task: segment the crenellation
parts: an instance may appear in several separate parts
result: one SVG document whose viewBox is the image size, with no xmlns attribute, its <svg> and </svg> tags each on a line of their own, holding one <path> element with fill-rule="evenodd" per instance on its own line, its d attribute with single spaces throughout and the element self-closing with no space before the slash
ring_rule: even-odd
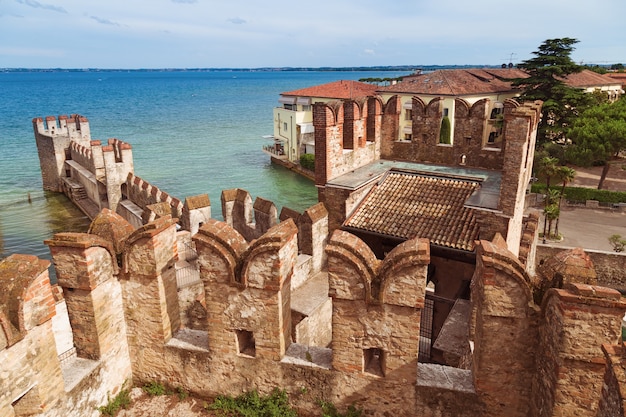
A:
<svg viewBox="0 0 626 417">
<path fill-rule="evenodd" d="M 326 354 L 330 365 L 313 365 L 289 356 L 292 339 L 291 281 L 298 254 L 298 222 L 303 219 L 314 224 L 326 218 L 324 205 L 317 205 L 297 219 L 288 217 L 251 243 L 226 223 L 209 218 L 192 238 L 197 250 L 207 313 L 207 330 L 182 330 L 173 265 L 178 258 L 175 219 L 163 216 L 135 231 L 113 212 L 104 212 L 86 234 L 60 233 L 48 241 L 64 292 L 79 357 L 95 359 L 103 369 L 122 371 L 107 386 L 121 386 L 125 377 L 139 383 L 165 379 L 201 395 L 238 394 L 243 389 L 256 389 L 265 394 L 278 384 L 294 394 L 304 384 L 311 395 L 295 399 L 301 409 L 312 411 L 315 405 L 306 398 L 333 398 L 338 407 L 355 402 L 376 417 L 391 413 L 406 415 L 428 414 L 482 416 L 518 415 L 523 416 L 556 415 L 551 412 L 530 414 L 528 410 L 541 404 L 544 409 L 597 409 L 605 363 L 598 342 L 615 343 L 626 306 L 617 292 L 597 286 L 578 284 L 548 291 L 541 316 L 539 307 L 533 303 L 529 279 L 522 263 L 507 249 L 505 240 L 497 234 L 493 241 L 480 241 L 471 297 L 473 330 L 468 337 L 475 343 L 469 370 L 443 366 L 440 373 L 432 373 L 429 365 L 418 362 L 422 316 L 425 305 L 431 248 L 427 239 L 411 239 L 395 247 L 380 261 L 361 239 L 345 231 L 335 231 L 327 243 L 329 293 L 332 297 L 332 342 Z M 574 389 L 573 378 L 581 378 L 595 388 L 582 393 Z M 56 410 L 68 410 L 62 391 L 56 393 L 59 402 L 50 406 Z M 29 296 L 25 298 L 50 305 L 54 298 Z M 296 348 L 315 353 L 313 361 L 321 360 L 316 346 Z M 21 347 L 22 340 L 0 351 L 0 356 Z M 106 391 L 99 390 L 95 401 L 106 402 Z M 12 406 L 0 395 L 0 410 Z M 441 372 L 457 382 L 436 379 Z M 89 407 L 87 403 L 72 402 L 73 407 Z M 99 378 L 88 383 L 93 384 L 105 384 Z M 431 399 L 446 398 L 445 404 Z M 118 258 L 122 268 L 116 269 Z"/>
</svg>

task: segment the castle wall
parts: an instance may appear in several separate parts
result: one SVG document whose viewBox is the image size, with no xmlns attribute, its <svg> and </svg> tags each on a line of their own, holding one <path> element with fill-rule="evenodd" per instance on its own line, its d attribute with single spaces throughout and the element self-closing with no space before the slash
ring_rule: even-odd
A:
<svg viewBox="0 0 626 417">
<path fill-rule="evenodd" d="M 495 146 L 488 143 L 486 139 L 490 126 L 487 112 L 489 108 L 489 99 L 480 100 L 471 105 L 463 99 L 455 99 L 452 124 L 454 128 L 450 144 L 440 143 L 439 135 L 443 113 L 443 98 L 436 98 L 427 103 L 415 96 L 412 101 L 412 107 L 411 140 L 397 140 L 401 104 L 397 96 L 393 96 L 388 102 L 383 117 L 383 142 L 381 155 L 383 159 L 410 161 L 458 166 L 476 167 L 486 169 L 502 169 L 503 163 L 503 150 L 501 145 Z"/>
<path fill-rule="evenodd" d="M 316 144 L 315 149 L 315 183 L 322 186 L 332 179 L 380 158 L 380 142 L 377 137 L 369 138 L 368 133 L 377 134 L 378 116 L 374 114 L 374 120 L 368 123 L 368 102 L 364 101 L 360 103 L 350 100 L 341 102 L 321 103 L 314 104 L 313 113 L 313 122 L 315 129 Z"/>
<path fill-rule="evenodd" d="M 540 335 L 540 349 L 537 356 L 538 364 L 535 385 L 535 409 L 538 416 L 568 415 L 587 416 L 596 416 L 598 403 L 602 393 L 605 370 L 605 359 L 601 348 L 602 344 L 613 344 L 621 338 L 621 320 L 626 310 L 626 302 L 622 301 L 620 293 L 607 288 L 577 283 L 565 284 L 563 289 L 550 289 L 544 298 L 542 307 L 543 319 Z"/>
<path fill-rule="evenodd" d="M 196 234 L 199 229 L 199 227 L 211 218 L 211 203 L 208 194 L 201 194 L 201 195 L 186 197 L 183 209 L 183 215 L 181 221 L 182 228 L 191 232 L 191 235 Z"/>
<path fill-rule="evenodd" d="M 603 345 L 602 349 L 605 355 L 607 364 L 605 370 L 602 392 L 602 396 L 598 408 L 597 417 L 622 417 L 626 415 L 625 409 L 626 401 L 626 379 L 624 353 L 625 347 L 622 341 L 619 345 Z"/>
<path fill-rule="evenodd" d="M 541 107 L 541 102 L 529 103 L 508 110 L 512 103 L 508 100 L 505 104 L 504 125 L 504 157 L 501 182 L 499 208 L 505 216 L 511 216 L 506 237 L 509 248 L 515 255 L 519 254 L 524 209 L 525 193 L 531 177 L 538 121 L 540 117 Z"/>
<path fill-rule="evenodd" d="M 133 170 L 132 148 L 129 144 L 115 139 L 109 139 L 107 145 L 103 146 L 99 140 L 91 140 L 88 120 L 81 116 L 59 116 L 58 123 L 54 117 L 46 117 L 45 124 L 42 118 L 33 118 L 33 128 L 39 156 L 44 190 L 63 192 L 89 215 L 94 216 L 98 210 L 109 208 L 115 211 L 122 197 L 121 186 Z M 95 206 L 94 210 L 78 201 L 87 197 Z"/>
<path fill-rule="evenodd" d="M 9 289 L 3 279 L 12 275 L 15 288 L 24 291 L 24 304 L 14 311 L 20 315 L 9 319 L 18 323 L 17 329 L 23 336 L 19 341 L 12 338 L 0 337 L 11 342 L 9 346 L 0 343 L 0 362 L 2 369 L 0 376 L 0 414 L 6 416 L 35 414 L 50 417 L 69 417 L 100 416 L 97 407 L 107 403 L 110 394 L 115 395 L 126 382 L 131 383 L 130 362 L 126 342 L 126 332 L 122 312 L 121 288 L 118 281 L 111 278 L 111 264 L 102 253 L 109 254 L 108 250 L 92 245 L 98 242 L 84 234 L 62 234 L 48 242 L 54 250 L 53 258 L 60 267 L 59 282 L 63 287 L 73 333 L 73 341 L 79 356 L 67 356 L 60 362 L 51 318 L 56 312 L 47 270 L 48 262 L 31 256 L 13 255 L 0 263 L 4 289 Z"/>
<path fill-rule="evenodd" d="M 496 236 L 493 242 L 481 241 L 477 249 L 476 268 L 472 284 L 472 305 L 474 321 L 473 328 L 474 352 L 472 365 L 474 382 L 477 394 L 486 407 L 485 416 L 527 416 L 530 408 L 532 379 L 535 366 L 535 347 L 537 343 L 537 312 L 533 305 L 529 279 L 525 273 L 524 268 L 506 246 L 505 242 L 501 236 Z M 517 395 L 510 395 L 513 391 Z"/>
<path fill-rule="evenodd" d="M 469 370 L 418 362 L 420 330 L 431 254 L 428 240 L 415 238 L 398 245 L 380 261 L 361 239 L 345 231 L 335 231 L 330 238 L 322 236 L 326 229 L 324 205 L 319 204 L 301 215 L 286 210 L 279 223 L 251 242 L 227 223 L 208 219 L 194 237 L 207 312 L 206 326 L 196 330 L 181 327 L 174 263 L 179 259 L 175 220 L 166 214 L 133 232 L 128 224 L 95 220 L 89 234 L 60 233 L 48 242 L 65 297 L 77 355 L 74 361 L 86 367 L 79 379 L 68 380 L 52 346 L 54 340 L 49 322 L 51 300 L 45 265 L 31 259 L 16 259 L 11 270 L 0 264 L 0 275 L 21 277 L 0 299 L 0 360 L 0 384 L 26 388 L 0 397 L 1 414 L 45 406 L 44 416 L 96 416 L 98 409 L 128 381 L 138 385 L 156 380 L 207 397 L 220 394 L 235 395 L 251 390 L 268 393 L 276 387 L 284 388 L 301 414 L 317 413 L 320 397 L 343 409 L 354 402 L 370 415 L 515 416 L 591 415 L 614 412 L 619 402 L 613 375 L 606 374 L 599 343 L 612 344 L 619 338 L 621 319 L 626 307 L 617 292 L 580 283 L 548 291 L 541 310 L 534 304 L 529 277 L 522 262 L 508 249 L 504 238 L 496 234 L 492 242 L 479 241 L 471 296 L 472 314 L 468 339 L 475 343 Z M 328 293 L 332 298 L 332 348 L 293 343 L 292 282 L 299 259 L 299 234 L 308 235 L 304 241 L 326 247 Z M 50 386 L 38 379 L 42 375 L 61 382 Z M 36 352 L 35 360 L 23 361 L 24 352 Z M 568 268 L 566 274 L 577 276 L 586 272 Z M 20 365 L 6 372 L 5 363 Z M 17 304 L 26 313 L 15 314 Z M 12 288 L 26 289 L 18 295 Z"/>
<path fill-rule="evenodd" d="M 247 191 L 240 189 L 233 189 L 229 190 L 224 190 L 221 195 L 222 211 L 225 221 L 243 235 L 248 242 L 261 236 L 272 227 L 278 223 L 278 212 L 276 207 L 273 202 L 259 197 L 255 199 L 254 204 L 252 204 L 252 199 Z"/>
<path fill-rule="evenodd" d="M 8 416 L 19 415 L 16 413 L 29 411 L 33 414 L 37 412 L 46 412 L 55 406 L 59 398 L 63 393 L 63 382 L 59 360 L 57 356 L 51 320 L 55 313 L 55 305 L 48 275 L 48 262 L 29 255 L 12 255 L 0 262 L 0 283 L 3 290 L 0 294 L 0 362 L 2 369 L 0 376 L 0 414 Z"/>
<path fill-rule="evenodd" d="M 134 174 L 134 169 L 131 144 L 113 138 L 108 140 L 108 144 L 101 148 L 104 160 L 106 193 L 109 209 L 116 211 L 119 203 L 122 198 L 122 184 L 126 184 L 128 176 Z M 179 212 L 176 213 L 180 216 Z"/>
<path fill-rule="evenodd" d="M 127 248 L 124 253 L 124 268 L 128 278 L 123 281 L 124 312 L 128 329 L 129 350 L 133 358 L 133 377 L 141 381 L 151 381 L 156 369 L 163 369 L 162 346 L 171 339 L 173 333 L 180 329 L 180 314 L 178 304 L 176 278 L 174 265 L 177 258 L 176 226 L 170 216 L 165 216 L 138 229 L 127 239 Z M 161 349 L 153 349 L 151 345 L 159 346 Z"/>
<path fill-rule="evenodd" d="M 59 116 L 58 121 L 55 117 L 49 116 L 44 119 L 40 117 L 32 120 L 42 175 L 43 189 L 51 191 L 62 192 L 60 179 L 65 176 L 64 165 L 66 157 L 66 153 L 72 140 L 77 142 L 84 146 L 88 146 L 90 139 L 90 133 L 89 124 L 86 118 L 78 115 L 73 115 L 69 116 Z"/>
<path fill-rule="evenodd" d="M 616 289 L 621 292 L 626 291 L 626 254 L 622 253 L 599 251 L 586 249 L 585 252 L 590 257 L 597 275 L 597 279 L 598 285 Z M 573 248 L 557 247 L 539 244 L 537 247 L 537 256 L 535 264 L 539 265 L 549 258 L 564 250 Z"/>
<path fill-rule="evenodd" d="M 172 197 L 167 193 L 143 179 L 135 175 L 131 171 L 128 175 L 122 191 L 126 197 L 139 207 L 145 211 L 149 205 L 165 202 L 170 206 L 172 218 L 181 218 L 183 211 L 183 203 L 176 198 Z"/>
</svg>

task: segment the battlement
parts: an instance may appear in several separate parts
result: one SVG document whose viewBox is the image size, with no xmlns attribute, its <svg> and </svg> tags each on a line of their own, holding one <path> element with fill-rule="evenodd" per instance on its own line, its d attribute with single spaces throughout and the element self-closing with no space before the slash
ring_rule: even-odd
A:
<svg viewBox="0 0 626 417">
<path fill-rule="evenodd" d="M 72 140 L 83 142 L 90 140 L 90 129 L 88 119 L 83 116 L 75 114 L 70 115 L 62 115 L 57 118 L 53 116 L 48 116 L 44 118 L 38 117 L 32 120 L 34 129 L 37 134 L 50 137 L 60 136 L 64 136 Z"/>
<path fill-rule="evenodd" d="M 179 219 L 183 214 L 184 204 L 178 199 L 161 190 L 147 181 L 135 175 L 131 172 L 127 177 L 123 193 L 131 201 L 142 209 L 150 211 L 149 205 L 164 203 L 168 204 L 171 209 L 171 216 Z"/>
<path fill-rule="evenodd" d="M 75 391 L 62 390 L 66 381 L 53 349 L 50 323 L 52 299 L 44 263 L 33 257 L 12 256 L 0 263 L 0 278 L 3 282 L 1 331 L 0 364 L 9 381 L 21 381 L 19 387 L 0 391 L 0 411 L 9 414 L 28 403 L 63 414 L 88 415 L 131 376 L 136 385 L 156 380 L 185 388 L 200 396 L 235 395 L 244 390 L 272 391 L 278 380 L 301 411 L 314 412 L 316 398 L 329 398 L 340 408 L 354 402 L 372 414 L 497 416 L 560 415 L 576 409 L 577 415 L 593 416 L 600 400 L 604 363 L 600 346 L 617 340 L 626 305 L 617 292 L 591 285 L 573 284 L 547 291 L 541 306 L 533 302 L 531 279 L 500 237 L 480 242 L 469 310 L 455 320 L 468 320 L 465 342 L 472 366 L 462 369 L 419 362 L 420 331 L 426 306 L 430 248 L 426 239 L 411 239 L 399 245 L 379 261 L 364 242 L 346 231 L 334 231 L 325 248 L 328 260 L 328 293 L 332 298 L 332 348 L 302 345 L 292 341 L 292 280 L 299 252 L 295 212 L 286 211 L 284 220 L 250 243 L 227 223 L 209 218 L 194 237 L 208 319 L 206 331 L 181 328 L 174 264 L 177 258 L 175 219 L 165 215 L 135 231 L 117 214 L 107 211 L 95 221 L 90 234 L 59 234 L 48 241 L 69 312 L 78 359 L 95 361 Z M 302 216 L 317 224 L 324 215 L 323 207 L 316 206 Z M 91 393 L 87 402 L 65 400 L 79 396 L 82 389 Z M 18 360 L 26 350 L 37 352 L 28 364 Z M 561 258 L 568 264 L 579 265 L 575 257 Z M 88 378 L 93 373 L 106 372 L 107 378 Z M 34 313 L 21 313 L 30 302 Z M 432 401 L 433 396 L 446 398 L 446 402 Z M 300 395 L 304 387 L 310 395 Z"/>
</svg>

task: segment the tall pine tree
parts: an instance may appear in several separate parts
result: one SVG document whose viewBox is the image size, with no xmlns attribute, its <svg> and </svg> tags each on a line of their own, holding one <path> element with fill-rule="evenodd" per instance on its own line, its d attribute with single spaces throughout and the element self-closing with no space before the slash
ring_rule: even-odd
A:
<svg viewBox="0 0 626 417">
<path fill-rule="evenodd" d="M 582 109 L 589 105 L 592 98 L 582 90 L 568 86 L 565 81 L 568 75 L 582 71 L 583 67 L 574 63 L 570 56 L 578 39 L 567 38 L 548 39 L 533 53 L 534 57 L 519 64 L 519 68 L 524 70 L 530 77 L 524 78 L 517 78 L 512 81 L 513 85 L 522 87 L 521 101 L 530 101 L 539 100 L 543 101 L 542 118 L 538 127 L 538 135 L 537 140 L 539 144 L 550 142 L 562 142 L 565 138 L 565 132 L 567 128 Z"/>
</svg>

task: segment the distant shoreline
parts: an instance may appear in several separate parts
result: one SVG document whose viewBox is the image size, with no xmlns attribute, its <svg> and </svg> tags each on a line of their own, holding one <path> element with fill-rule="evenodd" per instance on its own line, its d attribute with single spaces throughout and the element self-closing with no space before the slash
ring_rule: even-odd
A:
<svg viewBox="0 0 626 417">
<path fill-rule="evenodd" d="M 357 71 L 361 72 L 366 71 L 417 71 L 415 70 L 430 71 L 441 69 L 480 68 L 488 68 L 490 67 L 497 68 L 501 66 L 497 65 L 400 65 L 398 66 L 368 66 L 346 67 L 270 67 L 248 68 L 137 68 L 139 69 L 107 68 L 0 68 L 0 72 L 215 72 L 219 71 L 256 72 L 306 71 L 317 72 L 344 72 Z"/>
</svg>

